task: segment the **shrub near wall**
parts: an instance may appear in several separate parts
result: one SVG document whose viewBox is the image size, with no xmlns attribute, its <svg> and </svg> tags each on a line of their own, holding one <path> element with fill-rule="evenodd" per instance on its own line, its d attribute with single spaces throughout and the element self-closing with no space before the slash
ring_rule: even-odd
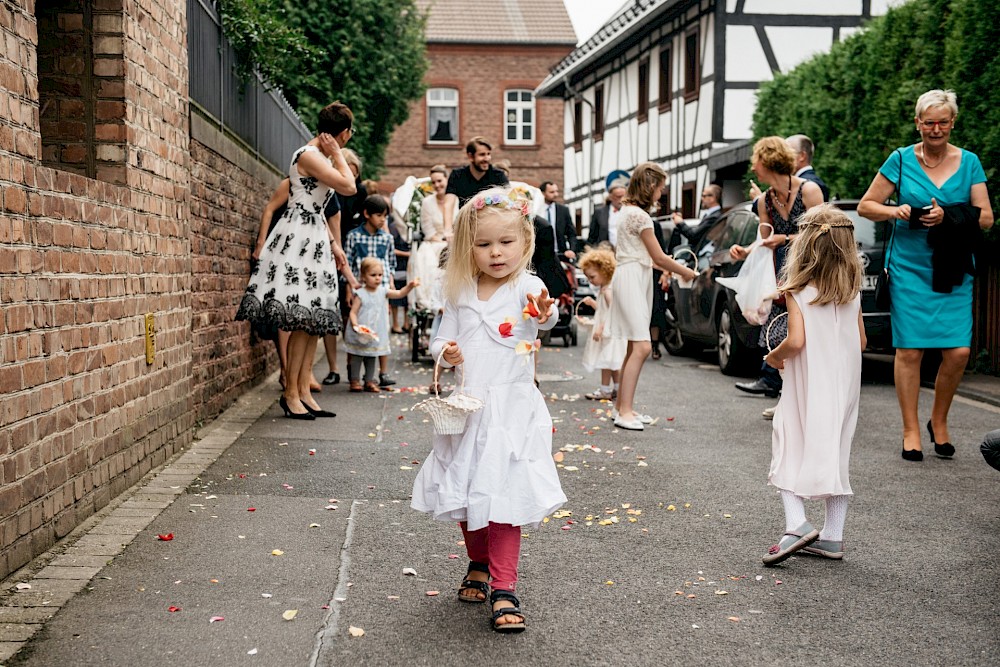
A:
<svg viewBox="0 0 1000 667">
<path fill-rule="evenodd" d="M 761 86 L 754 118 L 754 137 L 806 133 L 818 145 L 814 165 L 839 198 L 860 198 L 891 150 L 920 140 L 911 120 L 918 95 L 933 88 L 951 88 L 957 92 L 960 114 L 951 138 L 954 144 L 978 154 L 986 171 L 995 212 L 1000 210 L 1000 185 L 995 180 L 1000 159 L 1000 79 L 1000 3 L 977 0 L 913 0 L 872 21 L 866 30 L 836 45 L 828 52 Z M 992 265 L 984 268 L 976 290 L 976 324 L 974 346 L 981 368 L 1000 373 L 1000 311 L 1000 264 L 995 251 L 988 254 Z M 995 227 L 987 236 L 994 249 L 1000 234 Z"/>
</svg>

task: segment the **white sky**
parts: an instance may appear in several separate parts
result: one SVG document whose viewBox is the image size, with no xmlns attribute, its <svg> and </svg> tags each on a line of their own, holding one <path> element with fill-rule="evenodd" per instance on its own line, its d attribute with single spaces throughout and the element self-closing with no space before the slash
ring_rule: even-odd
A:
<svg viewBox="0 0 1000 667">
<path fill-rule="evenodd" d="M 595 33 L 601 26 L 625 4 L 632 0 L 563 0 L 578 38 L 578 44 L 582 43 Z"/>
</svg>

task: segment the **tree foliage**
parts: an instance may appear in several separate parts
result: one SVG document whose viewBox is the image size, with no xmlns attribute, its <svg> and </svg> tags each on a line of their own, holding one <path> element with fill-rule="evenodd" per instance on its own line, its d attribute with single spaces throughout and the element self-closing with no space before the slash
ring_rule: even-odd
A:
<svg viewBox="0 0 1000 667">
<path fill-rule="evenodd" d="M 920 94 L 934 88 L 952 88 L 958 96 L 960 114 L 951 141 L 979 155 L 990 180 L 996 175 L 1000 157 L 1000 92 L 995 85 L 1000 79 L 1000 54 L 995 45 L 1000 43 L 1000 3 L 977 0 L 912 0 L 871 21 L 865 30 L 833 46 L 830 52 L 819 56 L 761 86 L 754 118 L 754 136 L 808 134 L 818 145 L 814 165 L 835 194 L 843 198 L 861 197 L 879 167 L 894 148 L 920 140 L 912 121 L 915 103 Z M 994 207 L 1000 204 L 1000 188 L 993 187 Z"/>
<path fill-rule="evenodd" d="M 244 84 L 254 79 L 255 73 L 260 73 L 267 88 L 277 87 L 300 71 L 312 68 L 319 60 L 323 50 L 309 42 L 304 33 L 290 24 L 283 0 L 221 0 L 219 6 L 224 33 L 238 56 L 233 67 Z"/>
<path fill-rule="evenodd" d="M 408 116 L 411 101 L 424 94 L 423 78 L 427 68 L 424 34 L 425 19 L 412 0 L 289 0 L 286 7 L 293 25 L 302 30 L 311 43 L 321 45 L 323 50 L 318 63 L 308 71 L 301 71 L 281 82 L 283 90 L 306 124 L 315 127 L 318 112 L 329 103 L 338 100 L 348 105 L 355 115 L 355 135 L 350 145 L 362 158 L 366 177 L 377 176 L 384 162 L 384 152 L 393 132 Z"/>
</svg>

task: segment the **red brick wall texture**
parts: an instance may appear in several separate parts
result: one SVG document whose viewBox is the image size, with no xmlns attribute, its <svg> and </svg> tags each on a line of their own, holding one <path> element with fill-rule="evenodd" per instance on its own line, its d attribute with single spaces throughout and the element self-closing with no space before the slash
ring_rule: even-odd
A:
<svg viewBox="0 0 1000 667">
<path fill-rule="evenodd" d="M 0 578 L 22 566 L 191 441 L 195 421 L 215 415 L 275 360 L 265 344 L 251 345 L 248 328 L 231 322 L 245 281 L 257 216 L 271 188 L 189 138 L 185 4 L 169 0 L 60 0 L 36 4 L 35 0 L 4 0 L 0 5 L 0 178 Z M 78 29 L 82 22 L 90 32 L 86 64 L 52 46 L 51 31 Z M 156 317 L 156 356 L 152 366 L 145 361 L 144 315 Z M 88 85 L 75 89 L 65 83 L 92 73 Z M 38 73 L 44 59 L 43 82 L 60 84 L 41 91 Z"/>
<path fill-rule="evenodd" d="M 426 144 L 427 126 L 425 100 L 421 99 L 412 103 L 409 119 L 396 130 L 386 152 L 386 171 L 382 179 L 386 191 L 394 189 L 410 175 L 427 176 L 430 166 L 442 163 L 452 168 L 469 164 L 464 151 L 465 143 L 473 136 L 484 136 L 493 146 L 493 160 L 508 159 L 512 164 L 511 178 L 538 186 L 543 180 L 554 180 L 562 186 L 563 166 L 563 102 L 557 99 L 536 99 L 537 139 L 534 146 L 511 146 L 504 143 L 503 95 L 506 89 L 534 89 L 548 74 L 549 68 L 571 51 L 570 47 L 548 46 L 462 45 L 428 44 L 430 66 L 424 80 L 428 88 L 446 87 L 459 89 L 459 143 L 448 146 Z"/>
</svg>

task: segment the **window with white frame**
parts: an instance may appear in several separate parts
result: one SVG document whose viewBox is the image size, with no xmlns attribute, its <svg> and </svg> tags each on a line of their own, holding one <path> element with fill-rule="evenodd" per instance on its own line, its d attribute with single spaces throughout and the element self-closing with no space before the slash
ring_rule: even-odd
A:
<svg viewBox="0 0 1000 667">
<path fill-rule="evenodd" d="M 459 97 L 458 90 L 453 88 L 429 88 L 426 94 L 427 116 L 427 143 L 458 143 L 458 119 Z"/>
<path fill-rule="evenodd" d="M 535 144 L 535 102 L 532 90 L 505 90 L 505 102 L 504 106 L 505 122 L 505 144 L 531 145 Z"/>
</svg>

